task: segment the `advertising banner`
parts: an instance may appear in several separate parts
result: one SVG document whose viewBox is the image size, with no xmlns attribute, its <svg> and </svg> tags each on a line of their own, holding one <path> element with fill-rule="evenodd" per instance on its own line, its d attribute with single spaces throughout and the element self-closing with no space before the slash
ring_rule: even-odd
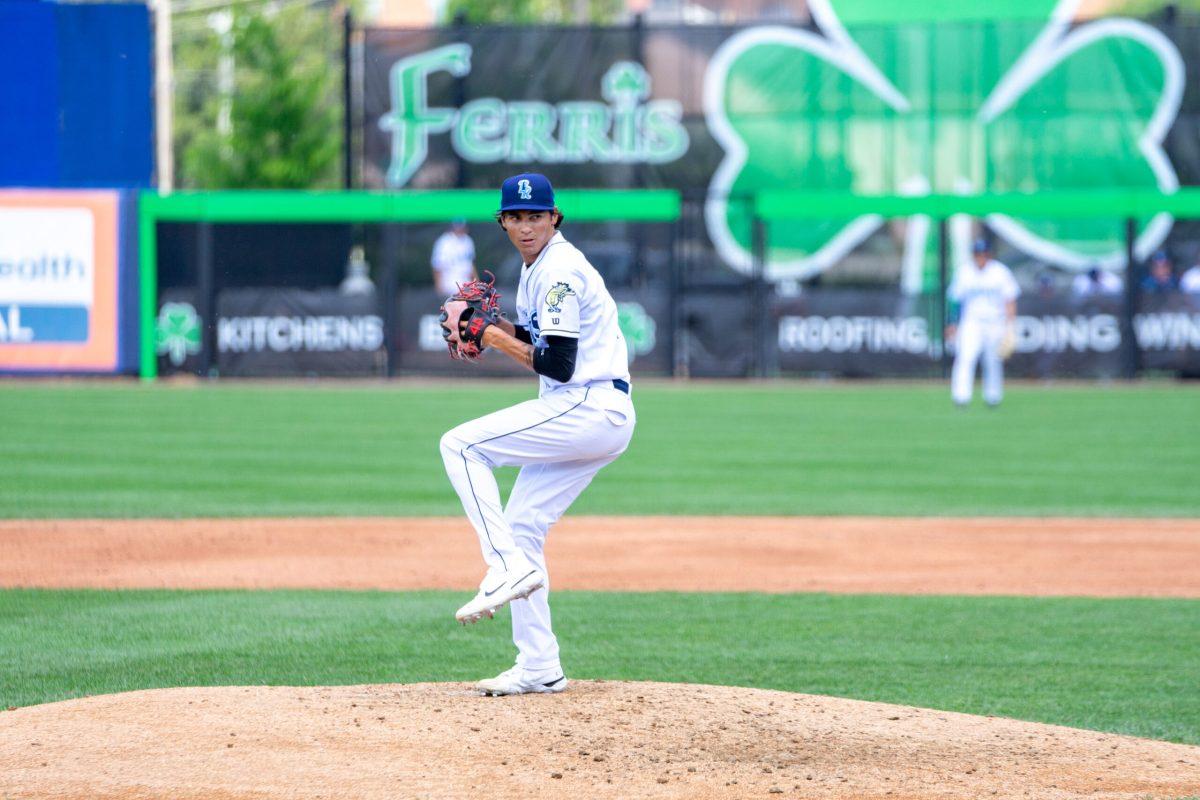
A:
<svg viewBox="0 0 1200 800">
<path fill-rule="evenodd" d="M 931 299 L 886 292 L 821 290 L 779 303 L 777 332 L 778 368 L 784 372 L 860 377 L 929 377 L 941 374 L 941 335 Z M 1066 296 L 1020 298 L 1015 326 L 1016 348 L 1004 371 L 1011 377 L 1048 378 L 1063 377 L 1116 378 L 1122 375 L 1122 297 L 1076 298 Z M 1176 292 L 1165 296 L 1144 298 L 1132 320 L 1143 369 L 1200 373 L 1200 298 Z M 947 356 L 954 357 L 953 342 Z"/>
<path fill-rule="evenodd" d="M 160 374 L 198 371 L 206 334 L 211 337 L 209 345 L 215 347 L 214 367 L 218 375 L 233 377 L 373 376 L 386 374 L 383 321 L 375 295 L 344 295 L 335 290 L 304 290 L 280 288 L 225 289 L 217 295 L 215 329 L 207 331 L 197 311 L 194 291 L 172 290 L 163 292 L 157 322 L 157 346 Z"/>
<path fill-rule="evenodd" d="M 940 332 L 934 332 L 930 319 L 937 301 L 927 296 L 906 296 L 898 292 L 839 290 L 822 290 L 779 302 L 775 310 L 778 315 L 778 366 L 783 371 L 830 373 L 850 377 L 867 377 L 881 375 L 925 377 L 940 374 Z"/>
<path fill-rule="evenodd" d="M 518 165 L 552 173 L 563 187 L 701 186 L 714 166 L 700 155 L 705 148 L 717 157 L 694 102 L 688 110 L 680 92 L 694 93 L 695 86 L 682 87 L 670 64 L 659 64 L 670 76 L 653 75 L 644 35 L 658 35 L 642 28 L 472 27 L 410 31 L 367 29 L 364 41 L 364 182 L 368 188 L 494 187 Z M 513 74 L 534 75 L 533 80 L 512 81 Z M 694 133 L 702 134 L 702 142 L 692 142 Z"/>
<path fill-rule="evenodd" d="M 1122 299 L 1118 297 L 1098 297 L 1081 300 L 1069 297 L 1048 297 L 1028 296 L 1020 298 L 1015 326 L 1016 342 L 1014 353 L 1005 367 L 1006 374 L 1023 377 L 1044 378 L 1065 377 L 1116 378 L 1122 375 Z"/>
<path fill-rule="evenodd" d="M 941 318 L 935 296 L 909 296 L 898 291 L 823 289 L 792 297 L 762 296 L 750 285 L 688 289 L 674 308 L 666 288 L 614 289 L 633 376 L 743 377 L 773 374 L 862 378 L 939 378 L 943 370 Z M 468 364 L 449 359 L 436 310 L 444 298 L 431 288 L 402 288 L 389 316 L 380 295 L 344 295 L 335 290 L 268 288 L 223 289 L 217 295 L 215 325 L 204 326 L 195 289 L 180 287 L 161 292 L 156 338 L 160 374 L 200 373 L 208 362 L 217 375 L 239 377 L 284 377 L 418 375 L 529 378 L 528 371 L 497 353 Z M 1029 296 L 1020 299 L 1015 326 L 1016 350 L 1005 366 L 1007 376 L 1019 378 L 1120 378 L 1126 369 L 1122 297 Z M 1131 323 L 1142 369 L 1200 375 L 1200 296 L 1175 293 L 1143 297 Z M 955 357 L 952 342 L 946 350 L 945 366 Z M 206 362 L 201 353 L 207 345 L 213 354 Z M 390 323 L 392 349 L 389 353 L 386 331 Z"/>
<path fill-rule="evenodd" d="M 221 377 L 382 376 L 388 372 L 384 317 L 378 296 L 371 295 L 345 295 L 333 290 L 303 290 L 279 288 L 226 289 L 218 292 L 216 326 L 207 329 L 200 315 L 196 290 L 182 287 L 161 292 L 156 334 L 159 374 L 198 373 L 202 368 L 202 350 L 206 345 L 214 349 L 213 367 Z M 429 288 L 400 291 L 394 315 L 395 373 L 528 377 L 530 372 L 502 355 L 492 354 L 470 364 L 449 359 L 436 310 L 445 299 Z M 616 291 L 619 322 L 627 338 L 632 374 L 670 374 L 669 305 L 665 292 Z"/>
<path fill-rule="evenodd" d="M 120 369 L 119 324 L 120 196 L 115 192 L 54 192 L 0 191 L 0 370 L 40 372 L 112 372 Z"/>
<path fill-rule="evenodd" d="M 1200 93 L 1190 90 L 1185 64 L 1200 60 L 1200 30 L 1195 19 L 1093 18 L 1080 2 L 1040 0 L 1016 18 L 971 15 L 945 19 L 947 4 L 926 0 L 896 5 L 888 25 L 863 17 L 845 3 L 809 0 L 810 25 L 634 25 L 622 27 L 450 26 L 427 30 L 366 30 L 364 37 L 362 79 L 362 182 L 367 189 L 493 188 L 514 171 L 543 170 L 561 187 L 669 187 L 704 198 L 703 234 L 725 267 L 746 274 L 753 273 L 753 196 L 771 190 L 887 195 L 1015 193 L 1123 188 L 1171 193 L 1200 176 Z M 1126 247 L 1121 219 L 991 217 L 986 221 L 998 238 L 1028 259 L 1072 271 L 1123 266 Z M 827 272 L 889 222 L 865 213 L 774 224 L 763 274 L 770 280 L 813 278 Z M 909 294 L 937 287 L 937 250 L 929 218 L 893 220 L 911 276 Z M 1135 252 L 1141 260 L 1171 241 L 1171 215 L 1156 213 L 1138 221 Z"/>
<path fill-rule="evenodd" d="M 1134 317 L 1133 325 L 1140 352 L 1140 365 L 1143 369 L 1173 371 L 1196 377 L 1200 375 L 1200 294 L 1189 294 L 1176 291 L 1158 295 L 1142 295 L 1138 312 Z"/>
</svg>

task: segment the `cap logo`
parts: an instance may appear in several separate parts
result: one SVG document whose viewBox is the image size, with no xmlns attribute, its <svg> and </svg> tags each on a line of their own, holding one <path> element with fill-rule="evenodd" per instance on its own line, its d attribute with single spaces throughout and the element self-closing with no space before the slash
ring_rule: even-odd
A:
<svg viewBox="0 0 1200 800">
<path fill-rule="evenodd" d="M 522 179 L 518 181 L 518 195 L 521 200 L 532 200 L 532 187 L 528 179 Z"/>
</svg>

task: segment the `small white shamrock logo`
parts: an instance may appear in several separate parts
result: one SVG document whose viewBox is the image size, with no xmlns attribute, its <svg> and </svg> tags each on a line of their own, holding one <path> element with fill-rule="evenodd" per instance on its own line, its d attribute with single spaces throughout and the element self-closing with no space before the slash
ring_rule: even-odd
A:
<svg viewBox="0 0 1200 800">
<path fill-rule="evenodd" d="M 156 326 L 156 352 L 160 355 L 166 355 L 173 366 L 181 366 L 188 356 L 198 354 L 201 348 L 201 324 L 195 308 L 189 303 L 168 302 L 163 305 L 158 316 Z"/>
<path fill-rule="evenodd" d="M 633 362 L 637 355 L 643 355 L 652 351 L 656 343 L 656 322 L 653 317 L 649 315 L 641 304 L 636 302 L 623 302 L 618 304 L 618 326 L 626 339 L 629 363 Z"/>
</svg>

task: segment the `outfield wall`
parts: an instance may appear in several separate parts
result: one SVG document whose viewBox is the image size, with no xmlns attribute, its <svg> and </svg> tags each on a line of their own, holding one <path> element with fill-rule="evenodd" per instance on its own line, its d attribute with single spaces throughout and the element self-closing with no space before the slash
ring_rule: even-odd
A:
<svg viewBox="0 0 1200 800">
<path fill-rule="evenodd" d="M 963 259 L 963 235 L 992 234 L 990 222 L 1003 216 L 1103 220 L 1124 229 L 1126 257 L 1133 256 L 1133 280 L 1126 280 L 1124 264 L 1107 270 L 1120 285 L 1118 292 L 1079 293 L 1077 276 L 1026 258 L 993 234 L 999 257 L 1013 267 L 1023 288 L 1017 323 L 1017 349 L 1007 372 L 1018 377 L 1129 377 L 1146 373 L 1200 374 L 1200 293 L 1143 290 L 1148 271 L 1138 243 L 1148 224 L 1166 215 L 1185 234 L 1200 215 L 1197 193 L 1187 189 L 1171 196 L 1134 193 L 978 197 L 872 198 L 766 192 L 755 200 L 756 256 L 749 274 L 728 267 L 696 232 L 705 206 L 670 192 L 561 192 L 567 234 L 599 267 L 618 303 L 635 375 L 941 377 L 953 352 L 943 343 L 944 286 Z M 0 203 L 0 371 L 42 374 L 139 372 L 145 377 L 175 373 L 246 377 L 274 376 L 521 375 L 518 367 L 496 358 L 468 368 L 446 359 L 435 312 L 442 298 L 431 288 L 429 250 L 450 217 L 465 216 L 477 245 L 478 267 L 492 269 L 510 304 L 521 265 L 493 218 L 494 193 L 231 193 L 127 196 L 116 192 L 5 192 Z M 778 224 L 831 214 L 879 217 L 878 231 L 824 274 L 802 281 L 764 273 Z M 926 218 L 941 277 L 935 290 L 910 291 L 904 280 L 904 252 L 889 235 L 894 226 L 917 224 Z M 358 246 L 365 260 L 371 291 L 357 294 L 341 291 L 351 253 Z M 1185 265 L 1197 247 L 1181 236 L 1169 252 Z"/>
<path fill-rule="evenodd" d="M 688 375 L 710 377 L 770 376 L 941 377 L 953 352 L 942 341 L 945 287 L 973 235 L 991 235 L 1001 259 L 1012 265 L 1024 290 L 1017 321 L 1017 351 L 1007 369 L 1012 376 L 1105 378 L 1200 372 L 1200 297 L 1179 291 L 1147 293 L 1139 290 L 1146 273 L 1140 243 L 1148 226 L 1166 216 L 1187 236 L 1191 217 L 1200 218 L 1200 195 L 1186 189 L 1173 195 L 1127 192 L 992 196 L 864 197 L 776 192 L 759 195 L 754 203 L 755 255 L 748 274 L 724 263 L 698 227 L 707 205 L 669 192 L 560 192 L 567 234 L 599 267 L 619 304 L 635 376 Z M 441 297 L 432 289 L 429 256 L 434 241 L 454 215 L 468 218 L 480 268 L 492 269 L 507 303 L 512 303 L 521 263 L 493 219 L 494 192 L 421 193 L 226 193 L 143 197 L 141 219 L 143 266 L 143 375 L 183 373 L 233 376 L 521 375 L 521 369 L 501 358 L 467 366 L 446 359 L 436 316 Z M 1124 281 L 1125 263 L 1107 269 L 1123 286 L 1113 294 L 1079 293 L 1073 285 L 1078 276 L 1029 258 L 993 234 L 992 220 L 1045 218 L 1106 224 L 1119 233 L 1126 260 L 1132 255 L 1134 281 Z M 875 232 L 822 274 L 803 281 L 764 272 L 779 227 L 823 215 L 877 219 Z M 907 252 L 892 231 L 923 221 L 940 278 L 932 289 L 905 283 Z M 339 292 L 353 247 L 361 246 L 373 285 L 366 295 Z M 1180 237 L 1172 250 L 1183 260 L 1191 243 Z"/>
<path fill-rule="evenodd" d="M 204 375 L 270 376 L 435 374 L 451 368 L 435 322 L 442 299 L 431 290 L 430 247 L 452 218 L 467 220 L 475 237 L 488 237 L 477 266 L 495 272 L 510 309 L 520 264 L 495 220 L 495 191 L 395 192 L 225 192 L 170 195 L 142 194 L 140 219 L 143 324 L 141 370 L 143 377 L 182 372 Z M 631 230 L 669 265 L 674 244 L 674 225 L 680 214 L 680 196 L 674 191 L 564 190 L 557 195 L 572 231 L 593 230 L 594 258 L 602 247 L 623 241 Z M 369 292 L 351 293 L 341 291 L 351 254 L 347 245 L 364 247 L 371 268 Z M 518 374 L 498 359 L 487 359 L 473 374 Z M 645 308 L 624 308 L 625 315 L 644 322 Z M 659 373 L 670 373 L 670 358 L 663 358 Z M 343 243 L 342 252 L 329 251 L 330 241 Z M 629 247 L 622 258 L 627 265 L 635 261 Z"/>
</svg>

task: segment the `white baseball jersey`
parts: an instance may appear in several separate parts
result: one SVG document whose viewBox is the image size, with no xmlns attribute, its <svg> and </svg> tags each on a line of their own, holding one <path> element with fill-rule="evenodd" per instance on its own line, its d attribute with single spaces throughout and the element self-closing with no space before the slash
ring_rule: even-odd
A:
<svg viewBox="0 0 1200 800">
<path fill-rule="evenodd" d="M 441 294 L 448 295 L 455 293 L 458 284 L 469 282 L 472 278 L 475 249 L 473 241 L 468 235 L 459 236 L 452 231 L 447 231 L 436 240 L 431 257 L 431 264 L 437 274 L 437 288 Z"/>
<path fill-rule="evenodd" d="M 999 351 L 1007 319 L 1006 304 L 1016 299 L 1021 292 L 1010 270 L 999 261 L 989 260 L 981 270 L 974 262 L 959 266 L 947 295 L 961 304 L 961 317 L 956 346 L 956 354 L 951 377 L 951 390 L 954 401 L 960 404 L 968 403 L 972 395 L 976 366 L 982 359 L 983 371 L 983 394 L 986 402 L 995 406 L 1001 401 L 1003 390 L 1003 366 Z"/>
<path fill-rule="evenodd" d="M 567 387 L 580 387 L 596 381 L 629 380 L 627 345 L 618 325 L 618 311 L 602 277 L 581 252 L 566 240 L 560 232 L 556 232 L 533 263 L 522 269 L 516 300 L 517 324 L 528 328 L 535 346 L 544 346 L 543 336 L 551 335 L 579 339 L 574 374 L 566 384 L 544 377 L 540 377 L 540 395 Z"/>
<path fill-rule="evenodd" d="M 443 436 L 440 447 L 446 471 L 477 534 L 488 574 L 523 574 L 535 568 L 547 576 L 545 585 L 523 600 L 511 602 L 513 641 L 518 650 L 517 666 L 525 670 L 562 674 L 557 639 L 552 629 L 549 596 L 550 586 L 544 549 L 548 531 L 604 466 L 612 462 L 628 447 L 637 418 L 628 389 L 612 385 L 614 379 L 629 380 L 626 343 L 618 327 L 617 308 L 602 278 L 582 254 L 557 231 L 533 263 L 523 268 L 516 298 L 517 324 L 527 328 L 535 344 L 549 335 L 577 338 L 578 348 L 574 374 L 566 384 L 541 376 L 539 397 L 459 425 Z M 493 469 L 502 466 L 521 466 L 506 505 L 502 503 Z"/>
<path fill-rule="evenodd" d="M 949 298 L 961 304 L 961 319 L 963 323 L 978 323 L 1001 322 L 1006 318 L 1005 303 L 1015 300 L 1020 294 L 1019 286 L 1008 267 L 995 260 L 990 260 L 981 270 L 973 263 L 960 265 L 947 292 Z"/>
</svg>

